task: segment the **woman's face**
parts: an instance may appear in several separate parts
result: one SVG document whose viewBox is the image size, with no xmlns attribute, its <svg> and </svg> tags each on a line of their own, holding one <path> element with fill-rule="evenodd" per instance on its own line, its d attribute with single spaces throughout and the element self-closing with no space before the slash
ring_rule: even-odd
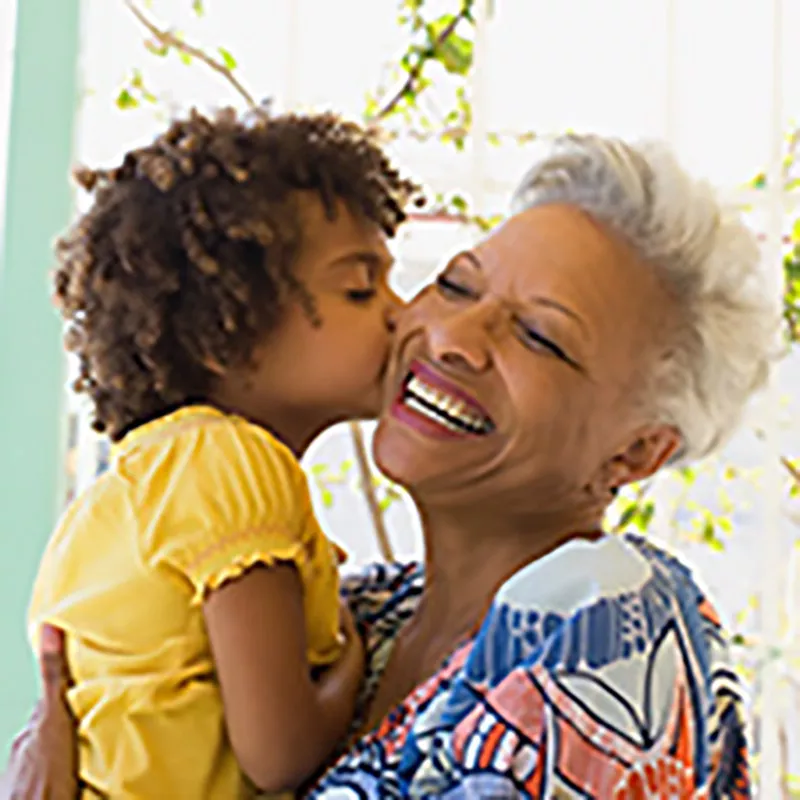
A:
<svg viewBox="0 0 800 800">
<path fill-rule="evenodd" d="M 526 513 L 543 504 L 585 503 L 606 506 L 610 488 L 651 474 L 675 450 L 678 435 L 664 427 L 648 425 L 632 399 L 659 332 L 671 317 L 670 297 L 628 246 L 576 208 L 552 204 L 518 213 L 476 247 L 453 258 L 434 284 L 423 290 L 400 319 L 390 371 L 389 396 L 373 442 L 379 468 L 421 499 L 451 497 L 456 502 L 491 503 L 510 513 Z"/>
</svg>

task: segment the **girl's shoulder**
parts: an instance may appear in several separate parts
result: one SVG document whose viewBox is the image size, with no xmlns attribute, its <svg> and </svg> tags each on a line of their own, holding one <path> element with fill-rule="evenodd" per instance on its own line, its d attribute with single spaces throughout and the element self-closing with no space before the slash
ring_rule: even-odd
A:
<svg viewBox="0 0 800 800">
<path fill-rule="evenodd" d="M 230 460 L 235 460 L 237 451 L 242 447 L 268 452 L 291 469 L 302 472 L 299 461 L 289 449 L 265 428 L 235 415 L 225 413 L 211 406 L 203 405 L 187 405 L 158 417 L 132 429 L 112 448 L 112 458 L 130 460 L 169 449 L 191 449 L 199 452 L 203 450 L 230 451 L 227 455 Z"/>
</svg>

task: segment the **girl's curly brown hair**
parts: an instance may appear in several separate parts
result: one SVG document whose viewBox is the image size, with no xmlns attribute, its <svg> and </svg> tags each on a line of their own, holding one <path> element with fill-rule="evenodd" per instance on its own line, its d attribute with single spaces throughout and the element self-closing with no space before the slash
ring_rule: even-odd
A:
<svg viewBox="0 0 800 800">
<path fill-rule="evenodd" d="M 77 170 L 76 181 L 93 196 L 93 205 L 56 244 L 58 264 L 54 280 L 54 298 L 67 324 L 65 344 L 79 359 L 80 373 L 74 388 L 89 395 L 94 405 L 94 428 L 117 439 L 133 426 L 193 399 L 204 397 L 217 376 L 250 360 L 254 347 L 279 320 L 287 299 L 293 295 L 307 305 L 310 300 L 292 270 L 302 233 L 294 194 L 301 190 L 315 191 L 332 219 L 337 197 L 354 212 L 377 224 L 390 238 L 404 219 L 407 202 L 420 196 L 417 185 L 399 175 L 379 146 L 376 134 L 331 114 L 269 116 L 265 111 L 244 117 L 227 108 L 212 119 L 193 111 L 187 119 L 177 120 L 150 145 L 127 153 L 120 166 L 109 170 Z"/>
</svg>

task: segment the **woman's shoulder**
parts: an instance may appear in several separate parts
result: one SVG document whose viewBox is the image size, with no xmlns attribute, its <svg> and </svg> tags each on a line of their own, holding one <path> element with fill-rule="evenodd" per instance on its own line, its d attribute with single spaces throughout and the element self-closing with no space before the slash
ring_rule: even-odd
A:
<svg viewBox="0 0 800 800">
<path fill-rule="evenodd" d="M 565 618 L 582 613 L 598 603 L 626 602 L 639 595 L 657 592 L 663 600 L 671 597 L 670 607 L 676 611 L 705 602 L 704 594 L 690 568 L 666 549 L 637 534 L 607 535 L 599 540 L 574 540 L 520 570 L 505 582 L 495 596 L 495 604 L 517 607 L 546 608 L 549 613 Z"/>
<path fill-rule="evenodd" d="M 504 671 L 525 663 L 539 663 L 548 669 L 572 671 L 612 669 L 626 663 L 626 670 L 638 668 L 657 656 L 666 641 L 678 640 L 683 652 L 690 654 L 692 670 L 701 682 L 709 678 L 713 661 L 725 651 L 727 643 L 719 616 L 687 566 L 680 559 L 640 536 L 633 535 L 609 536 L 595 542 L 573 542 L 518 572 L 499 589 L 482 632 L 495 651 L 509 654 Z"/>
<path fill-rule="evenodd" d="M 665 603 L 668 599 L 672 615 L 684 625 L 695 646 L 704 650 L 714 644 L 723 647 L 727 645 L 723 622 L 707 592 L 700 577 L 676 555 L 659 545 L 639 534 L 626 534 L 622 539 L 625 545 L 648 565 L 650 573 L 641 591 L 658 594 Z"/>
<path fill-rule="evenodd" d="M 463 671 L 463 682 L 453 689 L 449 707 L 454 725 L 454 752 L 460 768 L 468 772 L 484 770 L 501 754 L 493 746 L 499 735 L 547 750 L 551 786 L 574 786 L 587 791 L 606 779 L 609 797 L 642 765 L 680 770 L 697 790 L 733 785 L 746 763 L 740 700 L 719 619 L 686 565 L 668 551 L 632 534 L 568 547 L 522 570 L 500 589 Z M 708 765 L 719 758 L 731 768 L 725 774 L 709 772 Z"/>
</svg>

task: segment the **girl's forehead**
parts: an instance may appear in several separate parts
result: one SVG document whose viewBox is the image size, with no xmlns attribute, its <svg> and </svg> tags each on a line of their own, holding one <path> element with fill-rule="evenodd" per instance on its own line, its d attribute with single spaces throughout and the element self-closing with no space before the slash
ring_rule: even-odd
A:
<svg viewBox="0 0 800 800">
<path fill-rule="evenodd" d="M 316 194 L 309 193 L 299 199 L 299 212 L 301 227 L 301 243 L 299 257 L 321 262 L 331 263 L 352 258 L 359 254 L 377 262 L 383 263 L 392 262 L 385 235 L 378 224 L 361 216 L 354 214 L 343 200 L 336 200 L 333 215 L 329 217 L 320 198 Z"/>
</svg>

